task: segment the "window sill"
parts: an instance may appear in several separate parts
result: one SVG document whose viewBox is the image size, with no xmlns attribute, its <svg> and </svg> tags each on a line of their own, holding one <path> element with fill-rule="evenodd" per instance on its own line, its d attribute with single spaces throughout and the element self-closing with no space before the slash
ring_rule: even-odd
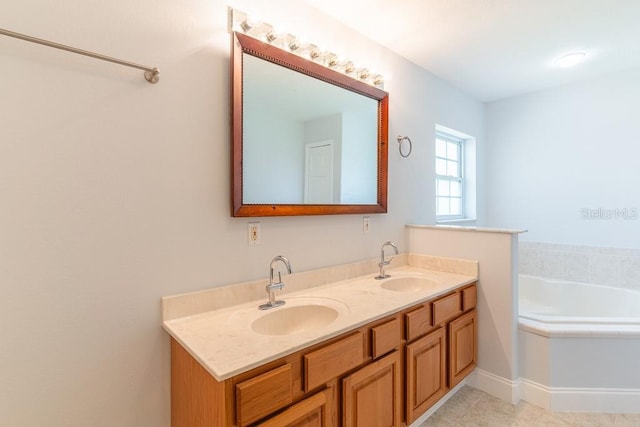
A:
<svg viewBox="0 0 640 427">
<path fill-rule="evenodd" d="M 471 223 L 476 221 L 476 218 L 460 218 L 458 219 L 448 219 L 436 220 L 436 224 L 445 224 L 449 225 L 460 224 L 466 224 Z"/>
</svg>

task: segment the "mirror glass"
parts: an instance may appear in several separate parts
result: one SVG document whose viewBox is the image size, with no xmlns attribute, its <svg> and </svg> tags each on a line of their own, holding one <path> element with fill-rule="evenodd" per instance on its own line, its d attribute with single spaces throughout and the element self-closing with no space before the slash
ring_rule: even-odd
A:
<svg viewBox="0 0 640 427">
<path fill-rule="evenodd" d="M 386 170 L 387 164 L 386 145 L 387 135 L 386 114 L 387 94 L 383 91 L 267 44 L 240 34 L 235 34 L 236 51 L 232 59 L 234 65 L 233 128 L 233 216 L 256 216 L 386 212 Z"/>
<path fill-rule="evenodd" d="M 243 54 L 243 204 L 375 204 L 377 199 L 377 101 L 250 55 Z"/>
</svg>

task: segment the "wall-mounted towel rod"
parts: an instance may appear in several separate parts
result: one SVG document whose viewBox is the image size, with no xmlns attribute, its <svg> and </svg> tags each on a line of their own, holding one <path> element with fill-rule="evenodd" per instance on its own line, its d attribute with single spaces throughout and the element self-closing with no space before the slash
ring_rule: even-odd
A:
<svg viewBox="0 0 640 427">
<path fill-rule="evenodd" d="M 0 34 L 26 41 L 39 44 L 58 49 L 106 61 L 142 70 L 144 70 L 144 76 L 147 81 L 156 84 L 159 80 L 159 74 L 160 72 L 158 68 L 148 67 L 122 60 L 88 51 L 49 41 L 6 30 L 0 28 Z"/>
</svg>

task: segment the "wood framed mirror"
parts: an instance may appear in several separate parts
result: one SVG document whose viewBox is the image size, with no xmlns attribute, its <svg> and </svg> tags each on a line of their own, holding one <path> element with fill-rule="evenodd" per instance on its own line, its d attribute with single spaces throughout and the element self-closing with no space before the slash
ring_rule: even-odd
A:
<svg viewBox="0 0 640 427">
<path fill-rule="evenodd" d="M 233 33 L 231 53 L 232 97 L 232 131 L 231 174 L 232 216 L 240 217 L 387 213 L 388 122 L 388 94 L 383 90 L 241 33 Z"/>
</svg>

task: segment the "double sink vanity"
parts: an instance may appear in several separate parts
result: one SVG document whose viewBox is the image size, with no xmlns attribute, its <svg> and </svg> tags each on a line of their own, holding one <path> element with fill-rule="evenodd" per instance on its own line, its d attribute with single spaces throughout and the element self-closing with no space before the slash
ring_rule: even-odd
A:
<svg viewBox="0 0 640 427">
<path fill-rule="evenodd" d="M 248 295 L 247 301 L 229 307 L 207 306 L 204 300 L 232 294 L 234 286 L 199 293 L 167 297 L 163 301 L 165 330 L 171 335 L 172 426 L 204 426 L 399 426 L 410 425 L 475 368 L 477 355 L 477 326 L 476 301 L 477 263 L 455 260 L 443 271 L 432 267 L 447 266 L 446 259 L 410 255 L 404 256 L 409 263 L 388 271 L 390 277 L 380 280 L 370 273 L 314 286 L 306 283 L 297 287 L 295 275 L 284 277 L 284 282 L 292 281 L 295 289 L 280 291 L 278 297 L 286 303 L 265 311 L 258 308 L 264 301 Z M 460 274 L 450 267 L 466 262 L 472 265 Z M 297 282 L 304 282 L 311 277 L 308 273 Z M 265 287 L 256 283 L 243 288 Z"/>
</svg>

